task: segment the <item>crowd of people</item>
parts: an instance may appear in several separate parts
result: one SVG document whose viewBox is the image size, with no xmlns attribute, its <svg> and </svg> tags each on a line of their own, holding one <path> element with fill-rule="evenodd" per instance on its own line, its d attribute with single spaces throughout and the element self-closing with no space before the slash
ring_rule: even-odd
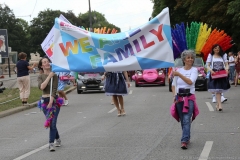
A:
<svg viewBox="0 0 240 160">
<path fill-rule="evenodd" d="M 236 85 L 234 86 L 237 87 L 238 81 L 240 70 L 240 51 L 236 54 L 238 55 L 233 54 L 233 52 L 229 52 L 228 54 L 229 70 L 229 80 L 232 85 Z"/>
<path fill-rule="evenodd" d="M 198 70 L 193 65 L 196 55 L 193 50 L 186 50 L 182 52 L 181 56 L 183 63 L 183 67 L 173 71 L 174 78 L 172 83 L 173 99 L 173 104 L 171 107 L 171 113 L 174 118 L 181 123 L 182 130 L 181 145 L 181 149 L 187 149 L 190 142 L 190 136 L 191 123 L 199 113 L 199 110 L 196 102 L 195 89 L 195 85 L 198 75 Z M 54 146 L 60 147 L 61 145 L 60 135 L 56 126 L 59 112 L 62 105 L 68 105 L 68 99 L 64 91 L 65 85 L 70 81 L 63 81 L 58 77 L 65 76 L 72 76 L 74 73 L 59 72 L 55 73 L 51 71 L 51 60 L 47 57 L 43 57 L 38 64 L 38 68 L 40 72 L 38 78 L 38 86 L 41 91 L 42 89 L 42 95 L 40 100 L 38 106 L 43 112 L 46 118 L 45 127 L 50 128 L 49 141 L 49 151 L 55 151 Z M 208 90 L 213 96 L 213 103 L 216 103 L 216 111 L 223 112 L 223 107 L 222 103 L 228 100 L 224 97 L 223 93 L 229 90 L 231 86 L 231 84 L 237 86 L 240 69 L 240 50 L 235 57 L 232 52 L 224 53 L 220 45 L 216 44 L 212 46 L 211 54 L 209 53 L 206 63 L 209 72 L 208 83 Z M 129 74 L 125 71 L 120 71 L 116 72 L 105 72 L 102 78 L 105 82 L 105 94 L 112 97 L 112 101 L 111 104 L 114 104 L 117 110 L 117 116 L 122 116 L 126 115 L 124 104 L 123 96 L 128 94 L 128 88 L 130 87 Z M 18 84 L 20 92 L 20 96 L 23 105 L 27 104 L 27 101 L 30 94 L 30 82 L 29 71 L 36 67 L 36 63 L 31 68 L 26 60 L 27 54 L 22 52 L 18 54 L 19 60 L 17 64 L 17 70 Z M 225 71 L 220 77 L 216 78 L 220 71 Z M 76 85 L 75 81 L 72 82 Z"/>
<path fill-rule="evenodd" d="M 198 74 L 197 69 L 193 65 L 196 55 L 193 50 L 186 50 L 182 52 L 181 56 L 184 66 L 176 71 L 173 71 L 174 78 L 172 83 L 173 99 L 173 103 L 171 107 L 171 113 L 174 118 L 179 122 L 180 120 L 182 129 L 181 146 L 182 149 L 187 149 L 190 142 L 190 133 L 191 123 L 196 117 L 200 113 L 196 102 L 195 91 L 195 84 Z M 216 103 L 216 111 L 221 112 L 223 111 L 223 107 L 222 103 L 228 100 L 224 97 L 223 93 L 229 90 L 231 86 L 231 84 L 237 86 L 240 69 L 240 50 L 235 57 L 232 52 L 229 52 L 228 55 L 223 51 L 220 45 L 216 44 L 212 46 L 211 54 L 210 52 L 208 56 L 206 63 L 209 74 L 208 81 L 208 92 L 212 93 L 213 97 L 212 103 Z"/>
</svg>

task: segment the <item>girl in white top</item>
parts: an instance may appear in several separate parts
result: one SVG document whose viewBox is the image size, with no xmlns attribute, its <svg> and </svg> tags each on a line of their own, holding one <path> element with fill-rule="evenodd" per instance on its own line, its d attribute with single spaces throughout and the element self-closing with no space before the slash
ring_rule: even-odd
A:
<svg viewBox="0 0 240 160">
<path fill-rule="evenodd" d="M 222 111 L 221 93 L 225 92 L 226 91 L 230 88 L 230 85 L 227 77 L 222 78 L 212 79 L 212 78 L 211 74 L 213 74 L 217 71 L 222 70 L 226 70 L 226 71 L 228 75 L 228 69 L 229 69 L 227 57 L 227 54 L 224 53 L 221 47 L 217 44 L 216 44 L 214 45 L 213 45 L 211 54 L 208 55 L 207 61 L 208 69 L 211 73 L 209 79 L 208 86 L 208 91 L 216 94 L 217 105 L 216 106 L 216 110 L 221 111 Z"/>
</svg>

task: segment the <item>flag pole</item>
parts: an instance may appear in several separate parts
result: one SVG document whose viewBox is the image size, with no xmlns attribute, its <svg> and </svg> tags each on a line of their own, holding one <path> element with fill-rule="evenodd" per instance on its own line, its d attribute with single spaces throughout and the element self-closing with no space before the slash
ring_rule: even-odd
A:
<svg viewBox="0 0 240 160">
<path fill-rule="evenodd" d="M 50 100 L 52 99 L 52 95 L 51 97 L 52 93 L 52 89 L 53 77 L 51 77 L 50 84 Z"/>
</svg>

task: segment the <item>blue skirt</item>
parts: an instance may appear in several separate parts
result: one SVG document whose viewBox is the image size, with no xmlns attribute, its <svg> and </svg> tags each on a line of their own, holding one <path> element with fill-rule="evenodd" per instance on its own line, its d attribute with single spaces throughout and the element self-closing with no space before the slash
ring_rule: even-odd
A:
<svg viewBox="0 0 240 160">
<path fill-rule="evenodd" d="M 216 79 L 212 79 L 211 75 L 210 73 L 208 84 L 208 91 L 210 92 L 221 93 L 225 92 L 229 90 L 231 86 L 230 85 L 228 77 L 220 78 Z"/>
<path fill-rule="evenodd" d="M 120 72 L 121 73 L 108 72 L 108 76 L 106 77 L 105 90 L 105 94 L 109 96 L 116 95 L 127 95 L 128 91 L 127 93 L 127 88 L 123 74 Z"/>
</svg>

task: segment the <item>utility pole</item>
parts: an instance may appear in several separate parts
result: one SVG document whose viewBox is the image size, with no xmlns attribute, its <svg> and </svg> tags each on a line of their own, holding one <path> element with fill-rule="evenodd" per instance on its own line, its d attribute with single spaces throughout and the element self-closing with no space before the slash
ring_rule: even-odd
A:
<svg viewBox="0 0 240 160">
<path fill-rule="evenodd" d="M 89 31 L 92 31 L 92 20 L 91 11 L 91 7 L 90 0 L 88 0 L 89 2 L 89 15 L 90 27 Z"/>
</svg>

